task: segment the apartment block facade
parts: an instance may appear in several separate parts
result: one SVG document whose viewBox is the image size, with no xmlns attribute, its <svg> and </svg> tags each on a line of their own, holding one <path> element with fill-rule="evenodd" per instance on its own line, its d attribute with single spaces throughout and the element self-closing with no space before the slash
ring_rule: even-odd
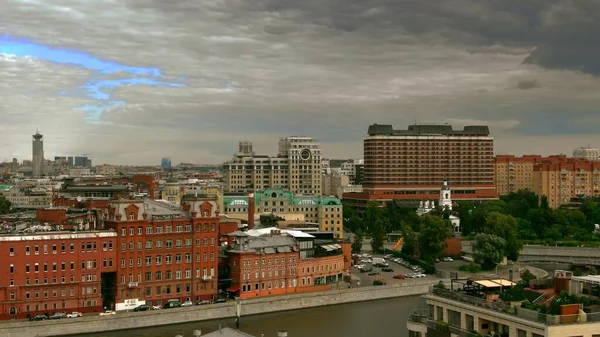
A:
<svg viewBox="0 0 600 337">
<path fill-rule="evenodd" d="M 427 200 L 431 195 L 439 193 L 439 187 L 445 180 L 452 186 L 455 200 L 489 200 L 498 198 L 494 182 L 494 141 L 487 126 L 465 126 L 463 130 L 455 130 L 449 125 L 411 125 L 405 130 L 396 130 L 390 125 L 374 125 L 369 126 L 368 135 L 364 141 L 364 167 L 362 187 L 363 193 L 347 193 L 343 198 L 355 206 L 364 207 L 370 201 L 384 202 L 399 199 Z"/>
<path fill-rule="evenodd" d="M 534 182 L 534 166 L 540 163 L 545 159 L 540 155 L 525 155 L 521 157 L 517 157 L 513 155 L 497 155 L 494 160 L 496 190 L 499 195 L 506 195 L 525 189 L 533 191 L 535 189 Z"/>
<path fill-rule="evenodd" d="M 534 169 L 534 192 L 541 196 L 547 196 L 550 207 L 557 208 L 564 204 L 568 204 L 571 198 L 580 197 L 596 197 L 600 196 L 600 162 L 573 158 L 563 158 L 561 159 L 548 160 L 536 165 Z"/>
<path fill-rule="evenodd" d="M 322 153 L 320 144 L 314 138 L 295 136 L 279 138 L 279 151 L 277 156 L 258 155 L 254 153 L 252 143 L 246 141 L 240 142 L 238 151 L 231 160 L 223 164 L 225 187 L 225 192 L 234 193 L 248 193 L 252 191 L 270 188 L 277 189 L 288 189 L 298 194 L 315 195 L 321 195 L 321 167 Z"/>
<path fill-rule="evenodd" d="M 23 318 L 40 314 L 49 314 L 68 311 L 93 312 L 101 311 L 103 307 L 109 307 L 114 300 L 111 296 L 110 282 L 116 273 L 117 261 L 117 238 L 115 232 L 49 232 L 42 234 L 17 234 L 0 236 L 0 257 L 3 269 L 0 273 L 0 319 Z"/>
</svg>

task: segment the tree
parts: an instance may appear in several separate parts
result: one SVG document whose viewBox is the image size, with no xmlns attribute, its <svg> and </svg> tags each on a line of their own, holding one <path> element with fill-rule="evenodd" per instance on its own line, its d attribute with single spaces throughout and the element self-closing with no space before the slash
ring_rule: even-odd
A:
<svg viewBox="0 0 600 337">
<path fill-rule="evenodd" d="M 409 255 L 414 255 L 415 253 L 415 246 L 417 238 L 415 233 L 409 225 L 404 225 L 402 228 L 402 235 L 404 239 L 401 251 L 406 254 Z"/>
<path fill-rule="evenodd" d="M 452 236 L 452 231 L 451 226 L 448 220 L 433 216 L 427 215 L 422 216 L 421 230 L 418 235 L 418 242 L 420 255 L 423 260 L 432 261 L 443 251 L 446 246 L 445 240 Z"/>
<path fill-rule="evenodd" d="M 371 230 L 372 237 L 371 244 L 372 249 L 373 253 L 377 253 L 382 252 L 386 235 L 384 228 L 383 221 L 382 219 L 376 219 L 373 224 Z"/>
<path fill-rule="evenodd" d="M 503 260 L 506 247 L 506 241 L 502 238 L 496 235 L 480 233 L 475 236 L 475 240 L 473 244 L 473 253 L 475 262 L 481 265 L 483 269 L 490 270 L 499 264 Z"/>
<path fill-rule="evenodd" d="M 0 197 L 0 215 L 10 213 L 11 208 L 11 204 L 10 201 L 9 201 L 3 197 Z"/>
<path fill-rule="evenodd" d="M 516 219 L 509 215 L 499 213 L 495 211 L 486 215 L 486 222 L 485 233 L 496 235 L 502 238 L 506 241 L 505 250 L 504 254 L 512 261 L 517 261 L 520 251 L 522 247 L 522 243 L 518 240 L 517 223 Z"/>
<path fill-rule="evenodd" d="M 355 236 L 351 246 L 352 253 L 359 253 L 362 251 L 363 241 L 363 234 L 361 230 L 359 229 L 355 232 Z"/>
<path fill-rule="evenodd" d="M 527 269 L 526 269 L 520 274 L 521 282 L 525 287 L 529 287 L 531 279 L 532 280 L 538 279 L 537 278 L 537 277 Z"/>
</svg>

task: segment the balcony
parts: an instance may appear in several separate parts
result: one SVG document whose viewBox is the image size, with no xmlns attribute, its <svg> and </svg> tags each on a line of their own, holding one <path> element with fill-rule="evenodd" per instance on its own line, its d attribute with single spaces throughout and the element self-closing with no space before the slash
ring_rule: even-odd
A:
<svg viewBox="0 0 600 337">
<path fill-rule="evenodd" d="M 139 285 L 139 283 L 137 282 L 129 282 L 128 284 L 128 288 L 137 288 Z"/>
<path fill-rule="evenodd" d="M 212 276 L 208 275 L 203 275 L 202 278 L 203 281 L 210 281 L 212 280 Z"/>
<path fill-rule="evenodd" d="M 553 315 L 547 314 L 521 307 L 516 307 L 512 306 L 508 303 L 500 301 L 489 301 L 482 298 L 470 296 L 458 291 L 443 289 L 431 288 L 426 298 L 430 298 L 439 297 L 462 303 L 468 307 L 481 309 L 491 311 L 490 315 L 498 316 L 508 320 L 512 317 L 549 326 L 572 324 L 596 323 L 600 322 L 600 313 L 582 313 L 574 315 Z"/>
</svg>

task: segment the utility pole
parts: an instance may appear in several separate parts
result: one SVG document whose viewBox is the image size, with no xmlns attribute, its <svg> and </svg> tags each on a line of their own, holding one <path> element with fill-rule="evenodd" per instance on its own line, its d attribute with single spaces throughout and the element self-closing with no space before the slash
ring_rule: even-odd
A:
<svg viewBox="0 0 600 337">
<path fill-rule="evenodd" d="M 240 326 L 241 308 L 241 299 L 239 296 L 235 298 L 236 304 L 236 317 L 235 321 L 236 327 L 238 330 Z"/>
</svg>

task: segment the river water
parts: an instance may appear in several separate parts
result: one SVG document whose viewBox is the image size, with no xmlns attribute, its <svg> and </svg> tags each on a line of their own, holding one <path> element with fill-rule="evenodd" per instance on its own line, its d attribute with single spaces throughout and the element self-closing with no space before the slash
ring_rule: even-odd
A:
<svg viewBox="0 0 600 337">
<path fill-rule="evenodd" d="M 258 337 L 276 337 L 279 330 L 286 330 L 289 337 L 407 337 L 406 320 L 410 311 L 425 308 L 425 301 L 419 296 L 407 297 L 346 304 L 331 306 L 242 317 L 241 321 L 240 330 Z M 78 335 L 78 337 L 174 337 L 179 334 L 185 337 L 191 337 L 194 330 L 201 330 L 203 334 L 217 330 L 221 326 L 234 327 L 234 319 L 219 320 L 190 323 L 123 331 Z"/>
</svg>

